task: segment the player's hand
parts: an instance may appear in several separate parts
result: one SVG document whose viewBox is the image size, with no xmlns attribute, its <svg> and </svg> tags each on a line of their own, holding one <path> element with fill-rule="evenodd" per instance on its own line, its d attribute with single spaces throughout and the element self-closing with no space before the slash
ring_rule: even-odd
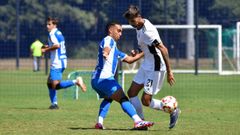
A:
<svg viewBox="0 0 240 135">
<path fill-rule="evenodd" d="M 46 52 L 46 49 L 50 46 L 46 45 L 43 45 L 41 49 L 42 53 Z"/>
<path fill-rule="evenodd" d="M 133 57 L 137 55 L 135 54 L 137 54 L 135 50 L 131 50 L 131 54 Z"/>
<path fill-rule="evenodd" d="M 172 72 L 168 72 L 167 75 L 167 80 L 171 87 L 172 86 L 176 83 L 175 82 L 174 76 Z"/>
</svg>

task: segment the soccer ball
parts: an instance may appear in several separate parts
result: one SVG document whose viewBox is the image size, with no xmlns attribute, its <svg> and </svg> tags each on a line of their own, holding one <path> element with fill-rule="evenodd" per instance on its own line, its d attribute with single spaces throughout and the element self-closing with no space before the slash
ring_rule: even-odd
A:
<svg viewBox="0 0 240 135">
<path fill-rule="evenodd" d="M 163 107 L 163 111 L 167 113 L 171 113 L 177 108 L 178 104 L 178 103 L 175 97 L 171 96 L 168 96 L 164 97 L 161 99 Z"/>
</svg>

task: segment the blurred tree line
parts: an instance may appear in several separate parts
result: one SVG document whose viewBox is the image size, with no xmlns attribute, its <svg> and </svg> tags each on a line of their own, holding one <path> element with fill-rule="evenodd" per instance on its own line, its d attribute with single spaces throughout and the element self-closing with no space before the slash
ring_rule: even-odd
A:
<svg viewBox="0 0 240 135">
<path fill-rule="evenodd" d="M 68 50 L 73 50 L 68 55 L 72 57 L 92 57 L 96 56 L 97 48 L 96 50 L 96 45 L 105 34 L 104 29 L 106 23 L 110 20 L 116 20 L 123 24 L 127 24 L 126 20 L 121 16 L 130 4 L 139 5 L 143 16 L 149 19 L 155 24 L 186 24 L 186 0 L 123 0 L 125 1 L 119 0 L 0 0 L 0 48 L 1 46 L 0 57 L 15 57 L 16 27 L 16 17 L 17 13 L 16 8 L 16 2 L 18 1 L 20 5 L 19 13 L 20 31 L 20 57 L 26 57 L 29 53 L 29 45 L 37 38 L 46 44 L 47 44 L 47 37 L 48 33 L 46 29 L 46 20 L 48 16 L 50 16 L 58 18 L 60 22 L 58 27 L 63 33 L 66 39 L 67 47 Z M 232 0 L 199 0 L 199 24 L 221 24 L 225 27 L 235 26 L 236 22 L 240 16 L 240 1 Z"/>
</svg>

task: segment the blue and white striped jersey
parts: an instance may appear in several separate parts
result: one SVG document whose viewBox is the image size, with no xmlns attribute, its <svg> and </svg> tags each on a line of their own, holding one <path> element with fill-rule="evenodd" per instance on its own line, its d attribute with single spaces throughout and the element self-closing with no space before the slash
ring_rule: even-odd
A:
<svg viewBox="0 0 240 135">
<path fill-rule="evenodd" d="M 51 68 L 56 68 L 54 69 L 62 68 L 66 68 L 67 66 L 67 60 L 65 44 L 64 36 L 62 34 L 56 27 L 55 29 L 51 30 L 50 34 L 49 32 L 48 42 L 50 47 L 54 45 L 55 44 L 59 44 L 60 46 L 61 47 L 55 50 L 51 51 L 50 52 L 51 64 Z"/>
<path fill-rule="evenodd" d="M 95 71 L 92 78 L 99 78 L 101 79 L 114 77 L 118 64 L 118 59 L 120 58 L 121 60 L 125 59 L 127 55 L 119 50 L 118 49 L 116 43 L 112 37 L 110 36 L 106 36 L 101 42 L 99 45 L 98 53 L 98 57 L 97 64 L 95 70 Z M 109 47 L 111 49 L 108 57 L 106 58 L 108 59 L 104 59 L 103 54 L 103 50 L 105 47 Z"/>
</svg>

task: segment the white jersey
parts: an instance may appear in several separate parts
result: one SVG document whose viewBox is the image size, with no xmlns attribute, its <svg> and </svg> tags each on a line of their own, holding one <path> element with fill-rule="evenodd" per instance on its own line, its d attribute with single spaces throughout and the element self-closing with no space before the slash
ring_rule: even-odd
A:
<svg viewBox="0 0 240 135">
<path fill-rule="evenodd" d="M 160 50 L 153 44 L 156 42 L 160 43 L 162 42 L 159 35 L 157 30 L 155 27 L 149 20 L 145 19 L 144 20 L 144 25 L 140 30 L 136 30 L 137 34 L 137 36 L 138 44 L 140 48 L 144 53 L 144 60 L 141 66 L 144 70 L 153 71 L 166 71 L 166 66 L 162 55 Z"/>
<path fill-rule="evenodd" d="M 119 50 L 118 51 L 117 45 L 113 38 L 109 36 L 106 36 L 101 42 L 99 45 L 98 53 L 98 57 L 97 64 L 95 70 L 95 71 L 92 78 L 97 78 L 104 79 L 114 77 L 118 64 L 118 59 L 120 58 L 121 60 L 125 59 L 127 55 Z M 105 47 L 109 47 L 111 49 L 109 55 L 106 60 L 103 56 L 103 50 Z"/>
<path fill-rule="evenodd" d="M 61 47 L 55 50 L 51 51 L 50 52 L 51 64 L 51 68 L 59 69 L 60 68 L 66 68 L 67 66 L 67 60 L 65 44 L 64 36 L 62 34 L 56 27 L 55 29 L 51 30 L 50 34 L 49 32 L 48 42 L 50 47 L 51 47 L 55 44 L 61 45 L 59 46 Z"/>
</svg>

